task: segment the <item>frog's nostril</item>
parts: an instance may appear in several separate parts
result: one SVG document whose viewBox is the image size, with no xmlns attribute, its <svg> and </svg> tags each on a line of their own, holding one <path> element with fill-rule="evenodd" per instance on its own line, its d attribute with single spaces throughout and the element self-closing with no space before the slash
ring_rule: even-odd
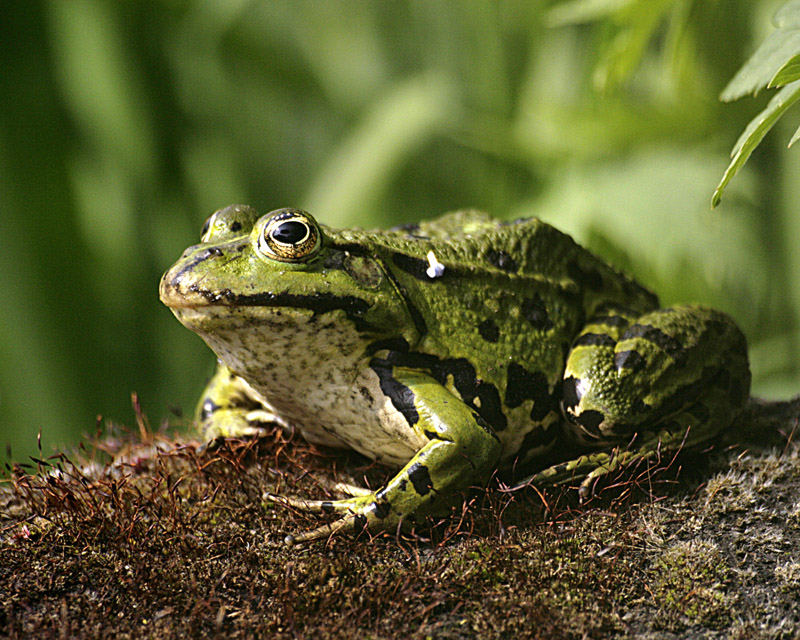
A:
<svg viewBox="0 0 800 640">
<path fill-rule="evenodd" d="M 188 256 L 196 251 L 200 246 L 199 244 L 195 244 L 190 246 L 184 250 L 181 256 L 181 259 L 188 257 Z"/>
</svg>

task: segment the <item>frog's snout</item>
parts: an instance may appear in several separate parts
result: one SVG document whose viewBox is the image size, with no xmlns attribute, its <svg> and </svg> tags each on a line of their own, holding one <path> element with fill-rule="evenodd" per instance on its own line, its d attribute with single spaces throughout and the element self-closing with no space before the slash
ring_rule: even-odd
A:
<svg viewBox="0 0 800 640">
<path fill-rule="evenodd" d="M 202 294 L 202 290 L 193 283 L 190 266 L 181 260 L 170 268 L 162 277 L 159 284 L 159 296 L 161 301 L 171 309 L 202 306 L 209 302 Z"/>
<path fill-rule="evenodd" d="M 181 290 L 179 274 L 175 274 L 175 267 L 173 267 L 163 274 L 159 283 L 159 298 L 164 304 L 171 308 L 182 306 L 181 301 L 185 299 Z"/>
</svg>

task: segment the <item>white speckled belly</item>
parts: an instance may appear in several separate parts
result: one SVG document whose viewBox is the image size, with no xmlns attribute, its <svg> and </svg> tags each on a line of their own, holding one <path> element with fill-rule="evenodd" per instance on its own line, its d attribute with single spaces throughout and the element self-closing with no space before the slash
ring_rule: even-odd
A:
<svg viewBox="0 0 800 640">
<path fill-rule="evenodd" d="M 225 309 L 226 328 L 216 327 L 212 333 L 201 333 L 202 337 L 228 367 L 246 380 L 268 408 L 296 429 L 310 442 L 327 446 L 350 448 L 388 465 L 402 466 L 425 444 L 425 440 L 416 433 L 380 389 L 378 376 L 369 366 L 369 357 L 363 354 L 367 341 L 352 326 L 340 310 L 314 317 L 311 311 L 269 309 L 256 321 L 246 315 L 238 317 L 235 309 Z"/>
</svg>

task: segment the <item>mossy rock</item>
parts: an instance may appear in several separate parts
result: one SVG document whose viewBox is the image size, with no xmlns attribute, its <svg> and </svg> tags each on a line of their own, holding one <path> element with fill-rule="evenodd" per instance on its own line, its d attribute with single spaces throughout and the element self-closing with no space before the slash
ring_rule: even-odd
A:
<svg viewBox="0 0 800 640">
<path fill-rule="evenodd" d="M 312 528 L 317 520 L 263 502 L 264 491 L 324 496 L 319 480 L 330 477 L 378 485 L 387 472 L 355 456 L 321 451 L 276 431 L 258 442 L 227 442 L 218 449 L 199 452 L 195 444 L 148 431 L 84 445 L 95 454 L 58 455 L 27 469 L 18 468 L 0 490 L 0 635 L 6 637 L 113 638 L 244 637 L 396 638 L 792 638 L 800 635 L 800 451 L 793 438 L 800 415 L 800 399 L 785 403 L 752 403 L 733 434 L 710 451 L 686 452 L 648 469 L 635 468 L 605 483 L 590 502 L 579 504 L 572 490 L 510 491 L 499 481 L 465 498 L 464 507 L 438 522 L 423 523 L 409 533 L 336 537 L 297 548 L 283 545 L 285 531 Z"/>
</svg>

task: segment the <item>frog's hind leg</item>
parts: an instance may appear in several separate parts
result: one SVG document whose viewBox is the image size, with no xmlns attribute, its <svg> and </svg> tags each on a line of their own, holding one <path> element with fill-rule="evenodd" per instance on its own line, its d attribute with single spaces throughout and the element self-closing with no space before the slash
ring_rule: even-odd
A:
<svg viewBox="0 0 800 640">
<path fill-rule="evenodd" d="M 537 474 L 537 480 L 555 482 L 583 478 L 582 488 L 584 492 L 594 479 L 632 461 L 650 458 L 658 453 L 696 444 L 711 438 L 729 425 L 748 397 L 750 380 L 745 339 L 731 319 L 723 313 L 697 306 L 678 306 L 637 316 L 623 310 L 615 310 L 593 319 L 576 339 L 569 354 L 564 375 L 562 405 L 569 433 L 580 445 L 614 450 L 592 453 Z"/>
</svg>

